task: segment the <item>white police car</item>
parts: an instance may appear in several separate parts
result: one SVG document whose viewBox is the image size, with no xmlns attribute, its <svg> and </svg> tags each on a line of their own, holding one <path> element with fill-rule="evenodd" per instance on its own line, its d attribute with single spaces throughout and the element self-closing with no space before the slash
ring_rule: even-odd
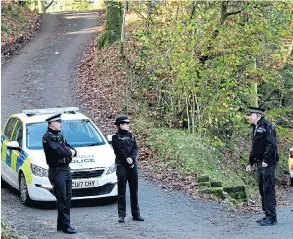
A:
<svg viewBox="0 0 293 239">
<path fill-rule="evenodd" d="M 48 178 L 48 167 L 42 145 L 42 138 L 49 124 L 44 120 L 57 113 L 62 113 L 62 131 L 69 144 L 77 150 L 77 156 L 73 158 L 70 166 L 72 173 L 73 184 L 72 191 L 72 199 L 82 199 L 106 197 L 113 197 L 117 196 L 117 182 L 115 162 L 115 155 L 111 146 L 95 124 L 75 107 L 69 107 L 65 108 L 55 108 L 28 110 L 24 110 L 22 113 L 11 115 L 3 127 L 1 137 L 1 156 L 2 160 L 1 165 L 1 179 L 20 191 L 21 202 L 26 205 L 32 202 L 32 200 L 41 201 L 56 201 L 51 185 Z"/>
</svg>

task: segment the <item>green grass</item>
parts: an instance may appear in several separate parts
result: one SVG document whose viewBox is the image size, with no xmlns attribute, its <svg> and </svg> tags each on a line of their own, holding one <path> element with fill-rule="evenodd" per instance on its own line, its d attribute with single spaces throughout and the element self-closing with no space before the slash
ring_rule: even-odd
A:
<svg viewBox="0 0 293 239">
<path fill-rule="evenodd" d="M 204 174 L 208 175 L 217 181 L 222 181 L 224 186 L 235 186 L 246 185 L 246 183 L 251 176 L 246 173 L 240 160 L 233 165 L 226 163 L 220 151 L 207 142 L 202 138 L 201 138 L 196 135 L 186 133 L 183 129 L 174 129 L 159 127 L 161 128 L 151 128 L 145 120 L 136 121 L 136 128 L 139 129 L 139 133 L 145 127 L 150 128 L 150 133 L 146 143 L 154 150 L 156 157 L 170 166 L 177 168 L 182 172 L 187 174 L 197 172 L 200 174 Z"/>
<path fill-rule="evenodd" d="M 209 176 L 218 181 L 222 181 L 224 186 L 245 185 L 242 179 L 244 173 L 240 172 L 235 172 L 224 160 L 220 152 L 216 148 L 209 144 L 203 139 L 195 135 L 189 134 L 181 130 L 164 128 L 153 128 L 149 140 L 150 144 L 158 153 L 159 158 L 164 161 L 168 161 L 171 166 L 183 169 L 187 174 L 196 171 L 200 174 L 210 175 Z"/>
<path fill-rule="evenodd" d="M 156 128 L 144 118 L 135 121 L 135 128 L 139 135 L 148 129 L 149 133 L 146 143 L 153 151 L 156 157 L 157 158 L 166 165 L 174 168 L 184 175 L 188 175 L 196 173 L 199 175 L 207 175 L 211 177 L 213 181 L 221 181 L 224 187 L 245 185 L 248 198 L 252 198 L 254 200 L 258 200 L 257 170 L 248 173 L 244 170 L 247 163 L 249 153 L 247 152 L 240 158 L 234 158 L 227 163 L 219 149 L 213 146 L 205 139 L 201 138 L 196 135 L 186 133 L 183 129 L 173 129 L 160 127 Z M 280 160 L 283 164 L 285 160 Z"/>
<path fill-rule="evenodd" d="M 7 26 L 2 23 L 1 26 L 1 31 L 3 32 L 10 33 L 11 31 L 8 26 Z"/>
</svg>

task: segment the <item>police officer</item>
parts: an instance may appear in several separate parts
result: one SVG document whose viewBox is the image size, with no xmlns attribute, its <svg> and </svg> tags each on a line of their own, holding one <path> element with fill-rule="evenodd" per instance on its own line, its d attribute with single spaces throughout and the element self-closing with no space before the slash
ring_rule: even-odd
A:
<svg viewBox="0 0 293 239">
<path fill-rule="evenodd" d="M 133 220 L 138 221 L 144 221 L 144 218 L 140 216 L 140 212 L 138 204 L 138 175 L 137 162 L 138 150 L 136 141 L 133 133 L 129 132 L 129 120 L 127 116 L 118 116 L 114 124 L 117 126 L 118 130 L 116 134 L 112 138 L 112 144 L 116 157 L 116 161 L 117 169 L 116 173 L 118 178 L 118 215 L 119 217 L 118 222 L 122 223 L 125 222 L 126 210 L 126 197 L 125 199 L 126 187 L 127 181 L 128 181 L 130 192 L 131 208 Z"/>
<path fill-rule="evenodd" d="M 75 149 L 70 146 L 61 134 L 62 123 L 61 122 L 61 114 L 57 114 L 45 120 L 48 122 L 48 128 L 47 132 L 43 135 L 43 146 L 46 157 L 46 160 L 49 167 L 48 177 L 53 187 L 53 190 L 57 200 L 58 217 L 57 218 L 57 231 L 62 231 L 65 233 L 73 234 L 77 233 L 76 229 L 70 226 L 70 211 L 72 191 L 72 180 L 70 171 L 69 164 L 72 160 L 72 157 L 77 154 Z"/>
<path fill-rule="evenodd" d="M 274 225 L 277 223 L 276 206 L 275 179 L 275 172 L 278 159 L 278 154 L 276 138 L 276 132 L 274 126 L 268 121 L 264 117 L 264 109 L 253 107 L 249 108 L 248 118 L 251 123 L 253 128 L 252 137 L 252 147 L 246 171 L 251 171 L 251 168 L 254 163 L 257 163 L 258 171 L 258 182 L 259 190 L 262 200 L 262 208 L 265 213 L 265 217 L 256 221 L 256 222 L 261 224 L 263 226 Z"/>
</svg>

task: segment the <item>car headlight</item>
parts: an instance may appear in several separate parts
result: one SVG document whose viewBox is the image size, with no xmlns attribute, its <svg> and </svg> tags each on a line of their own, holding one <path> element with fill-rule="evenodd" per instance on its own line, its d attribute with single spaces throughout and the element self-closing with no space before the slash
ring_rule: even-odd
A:
<svg viewBox="0 0 293 239">
<path fill-rule="evenodd" d="M 48 177 L 48 170 L 43 168 L 31 163 L 30 166 L 31 164 L 31 170 L 34 175 L 41 177 Z"/>
<path fill-rule="evenodd" d="M 108 169 L 106 174 L 111 174 L 115 172 L 116 172 L 116 164 L 114 164 Z"/>
</svg>

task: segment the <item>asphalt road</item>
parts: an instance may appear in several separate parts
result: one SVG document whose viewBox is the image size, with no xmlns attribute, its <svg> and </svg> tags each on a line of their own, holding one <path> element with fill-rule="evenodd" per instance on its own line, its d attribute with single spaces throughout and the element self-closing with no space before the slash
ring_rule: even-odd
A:
<svg viewBox="0 0 293 239">
<path fill-rule="evenodd" d="M 128 203 L 128 214 L 125 224 L 117 224 L 117 206 L 115 202 L 103 200 L 74 201 L 71 216 L 72 225 L 78 229 L 79 233 L 75 235 L 67 235 L 56 231 L 56 219 L 57 213 L 54 203 L 35 203 L 33 208 L 23 206 L 20 202 L 17 191 L 7 187 L 1 189 L 1 214 L 5 221 L 17 231 L 28 238 L 44 239 L 49 238 L 144 238 L 219 238 L 256 239 L 293 238 L 292 233 L 293 212 L 288 208 L 278 208 L 278 216 L 279 224 L 272 227 L 262 227 L 255 223 L 256 219 L 261 218 L 262 214 L 246 213 L 236 213 L 221 205 L 190 198 L 179 192 L 169 192 L 158 187 L 144 179 L 139 179 L 139 201 L 142 214 L 145 218 L 145 222 L 132 222 Z M 1 120 L 2 124 L 10 114 L 20 112 L 24 109 L 63 106 L 79 106 L 75 100 L 74 81 L 75 72 L 74 68 L 92 38 L 95 34 L 94 29 L 103 22 L 97 12 L 83 12 L 81 13 L 47 14 L 42 17 L 42 26 L 38 34 L 17 55 L 12 57 L 11 61 L 2 67 L 2 90 L 1 94 L 2 106 Z"/>
</svg>

